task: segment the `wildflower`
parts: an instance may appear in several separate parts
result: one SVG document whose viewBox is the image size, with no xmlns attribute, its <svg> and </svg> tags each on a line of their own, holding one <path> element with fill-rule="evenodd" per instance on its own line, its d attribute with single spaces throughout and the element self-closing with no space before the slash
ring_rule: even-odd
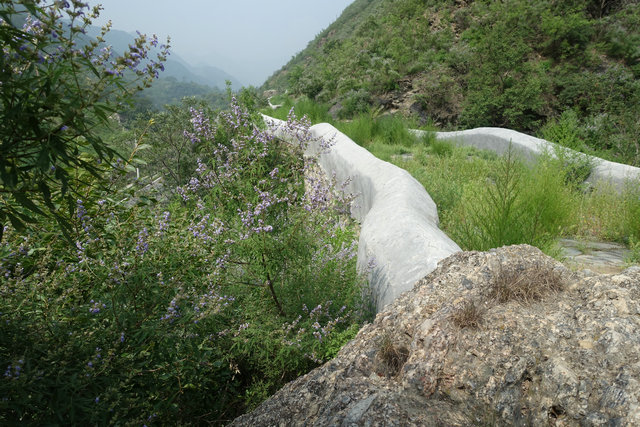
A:
<svg viewBox="0 0 640 427">
<path fill-rule="evenodd" d="M 147 240 L 148 236 L 148 232 L 146 227 L 145 227 L 139 232 L 136 248 L 137 253 L 140 255 L 144 255 L 148 250 L 148 244 Z"/>
<path fill-rule="evenodd" d="M 105 304 L 100 301 L 94 301 L 93 299 L 89 302 L 93 305 L 89 308 L 90 313 L 95 314 L 99 313 L 102 310 L 100 309 L 106 308 L 106 304 Z"/>
<path fill-rule="evenodd" d="M 173 323 L 176 319 L 180 317 L 180 314 L 178 310 L 176 298 L 172 299 L 167 310 L 166 315 L 162 316 L 160 320 L 167 320 L 171 323 Z"/>
<path fill-rule="evenodd" d="M 161 235 L 168 229 L 169 225 L 170 213 L 169 211 L 165 211 L 160 219 L 159 218 L 158 225 L 158 233 Z"/>
<path fill-rule="evenodd" d="M 11 365 L 7 366 L 7 370 L 4 372 L 4 376 L 8 378 L 12 378 L 16 380 L 21 377 L 20 376 L 20 372 L 22 371 L 22 364 L 23 366 L 25 360 L 21 359 L 17 361 L 15 365 Z"/>
</svg>

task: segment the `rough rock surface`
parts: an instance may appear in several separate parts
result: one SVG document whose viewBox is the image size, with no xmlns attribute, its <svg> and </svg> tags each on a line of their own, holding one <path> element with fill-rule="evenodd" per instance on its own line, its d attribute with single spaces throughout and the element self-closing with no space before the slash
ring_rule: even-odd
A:
<svg viewBox="0 0 640 427">
<path fill-rule="evenodd" d="M 335 359 L 287 385 L 254 411 L 235 420 L 237 426 L 284 426 L 293 425 L 326 426 L 420 425 L 433 426 L 502 425 L 608 425 L 615 426 L 640 425 L 640 268 L 630 268 L 620 274 L 585 277 L 571 271 L 531 246 L 519 245 L 483 252 L 461 252 L 444 259 L 435 270 L 379 313 L 374 322 L 362 328 L 357 337 L 343 348 Z M 529 290 L 537 291 L 536 280 L 547 277 L 562 283 L 562 289 L 545 291 L 541 297 L 508 294 L 529 280 Z"/>
</svg>

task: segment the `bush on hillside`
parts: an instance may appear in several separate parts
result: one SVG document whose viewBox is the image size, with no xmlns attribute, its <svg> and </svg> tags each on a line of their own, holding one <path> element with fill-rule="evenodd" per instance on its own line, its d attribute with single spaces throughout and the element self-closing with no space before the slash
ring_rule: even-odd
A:
<svg viewBox="0 0 640 427">
<path fill-rule="evenodd" d="M 90 183 L 79 189 L 73 228 L 74 247 L 57 237 L 55 223 L 43 220 L 27 234 L 5 225 L 5 238 L 0 247 L 0 363 L 5 374 L 0 382 L 0 424 L 127 424 L 149 425 L 225 423 L 261 402 L 282 385 L 334 356 L 338 349 L 355 334 L 370 312 L 355 267 L 355 240 L 352 232 L 338 224 L 335 199 L 326 185 L 309 171 L 315 162 L 300 155 L 310 138 L 308 124 L 291 117 L 287 124 L 296 144 L 286 144 L 261 128 L 238 104 L 216 119 L 194 110 L 188 135 L 204 154 L 193 175 L 168 204 L 148 205 L 149 193 L 135 191 L 136 184 L 104 193 Z"/>
<path fill-rule="evenodd" d="M 91 9 L 81 1 L 56 0 L 52 2 L 19 0 L 15 1 L 1 0 L 0 5 L 0 39 L 2 43 L 2 55 L 0 61 L 0 141 L 0 242 L 4 226 L 10 223 L 16 230 L 23 230 L 39 216 L 52 216 L 69 237 L 71 230 L 69 220 L 75 210 L 80 183 L 90 181 L 90 175 L 99 177 L 110 168 L 109 163 L 120 156 L 101 138 L 98 128 L 108 122 L 108 118 L 137 91 L 147 87 L 162 68 L 169 46 L 159 45 L 157 39 L 140 35 L 127 52 L 118 57 L 101 43 L 110 26 L 105 26 L 96 41 L 85 37 L 86 29 L 99 14 L 99 6 Z M 156 60 L 149 58 L 150 49 L 158 47 L 160 51 Z"/>
</svg>

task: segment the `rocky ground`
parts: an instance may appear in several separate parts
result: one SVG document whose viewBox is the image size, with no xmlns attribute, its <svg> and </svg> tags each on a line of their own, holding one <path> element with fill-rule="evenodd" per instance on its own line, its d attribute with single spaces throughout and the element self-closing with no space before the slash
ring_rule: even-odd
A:
<svg viewBox="0 0 640 427">
<path fill-rule="evenodd" d="M 306 425 L 310 426 L 393 425 L 457 426 L 478 425 L 640 425 L 640 268 L 634 267 L 613 275 L 594 275 L 574 272 L 531 246 L 520 245 L 483 252 L 460 252 L 442 261 L 437 269 L 387 307 L 329 362 L 286 386 L 254 411 L 235 420 L 233 425 Z"/>
<path fill-rule="evenodd" d="M 619 273 L 629 266 L 629 260 L 631 251 L 625 246 L 620 243 L 570 239 L 566 238 L 559 241 L 565 258 L 564 263 L 571 268 L 577 270 L 587 269 L 595 273 L 608 274 Z"/>
</svg>

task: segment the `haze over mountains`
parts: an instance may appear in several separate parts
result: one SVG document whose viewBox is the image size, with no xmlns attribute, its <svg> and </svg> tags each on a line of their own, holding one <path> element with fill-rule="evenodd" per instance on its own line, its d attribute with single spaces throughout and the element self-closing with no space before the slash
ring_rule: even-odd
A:
<svg viewBox="0 0 640 427">
<path fill-rule="evenodd" d="M 187 62 L 172 50 L 170 55 L 165 63 L 165 69 L 160 78 L 174 77 L 179 82 L 191 82 L 196 84 L 209 86 L 212 88 L 224 89 L 226 85 L 226 80 L 231 81 L 233 90 L 239 89 L 244 85 L 238 79 L 220 68 L 206 64 L 200 64 L 195 66 Z M 105 39 L 106 44 L 111 45 L 116 52 L 124 52 L 130 44 L 132 44 L 137 34 L 115 29 L 112 29 L 106 34 Z M 95 26 L 89 26 L 87 33 L 88 35 L 95 38 L 100 34 L 100 28 Z"/>
</svg>

